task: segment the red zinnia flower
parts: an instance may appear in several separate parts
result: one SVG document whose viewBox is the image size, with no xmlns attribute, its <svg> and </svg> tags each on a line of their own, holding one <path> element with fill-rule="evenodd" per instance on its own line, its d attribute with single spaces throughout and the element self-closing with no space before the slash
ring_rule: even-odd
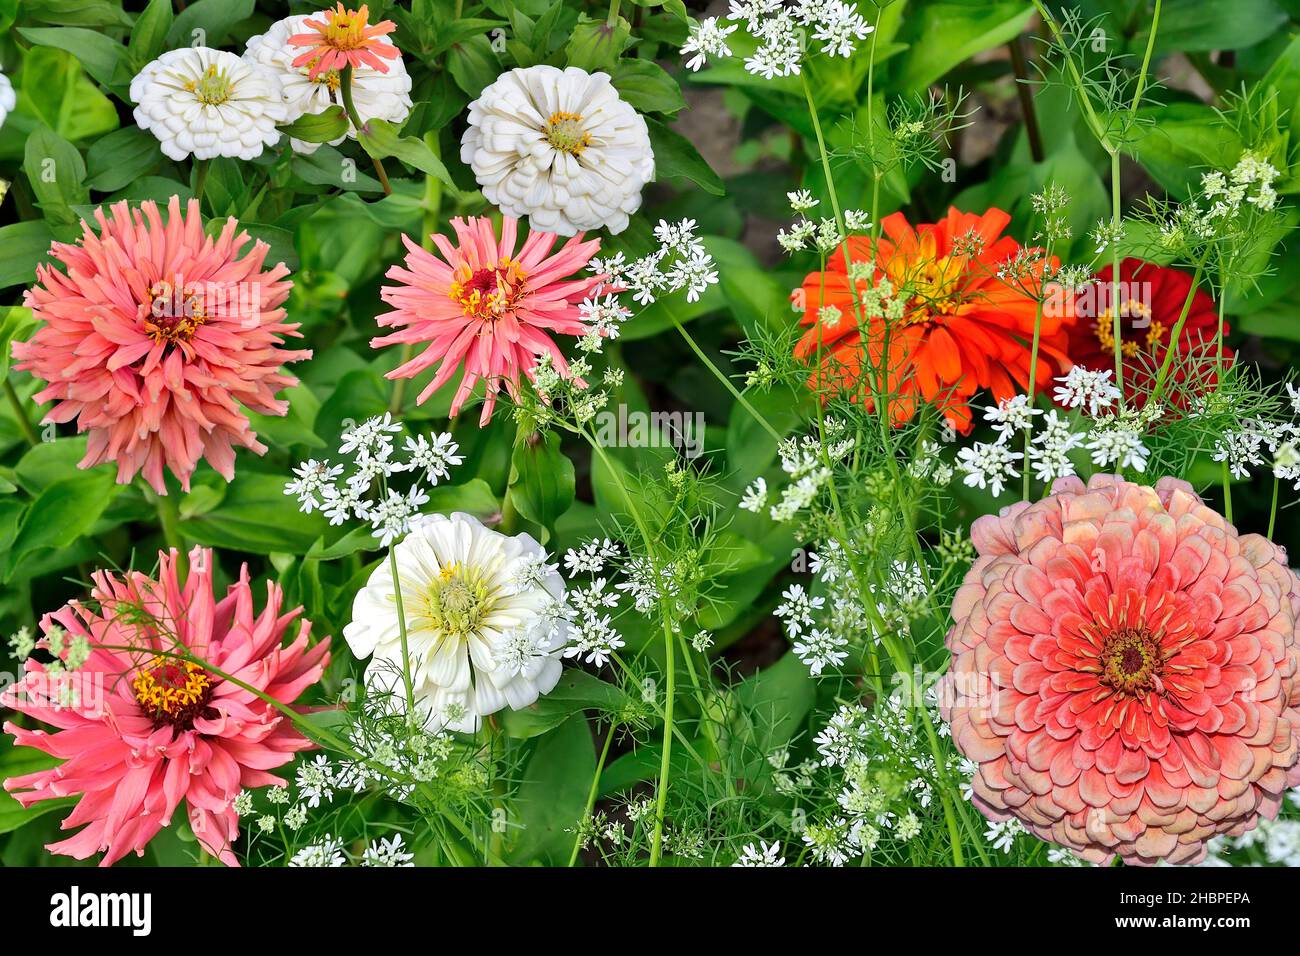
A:
<svg viewBox="0 0 1300 956">
<path fill-rule="evenodd" d="M 814 388 L 829 381 L 848 390 L 860 390 L 864 376 L 878 375 L 888 340 L 887 373 L 883 390 L 889 397 L 890 417 L 896 423 L 912 419 L 918 402 L 934 404 L 954 427 L 966 433 L 973 425 L 968 400 L 983 386 L 999 401 L 1028 390 L 1031 345 L 1038 303 L 1028 290 L 997 277 L 998 266 L 1015 257 L 1021 248 L 1013 238 L 1000 235 L 1011 217 L 997 208 L 978 216 L 951 208 L 942 222 L 912 227 L 900 212 L 881 220 L 884 235 L 874 249 L 869 237 L 851 237 L 828 258 L 827 271 L 809 274 L 795 296 L 804 299 L 803 324 L 811 326 L 796 347 L 796 356 L 807 359 L 823 352 L 822 367 L 809 382 Z M 887 279 L 892 296 L 906 295 L 906 303 L 893 318 L 868 309 L 865 353 L 844 251 L 867 271 L 855 284 L 859 299 Z M 1045 313 L 1041 319 L 1036 392 L 1049 386 L 1054 367 L 1068 368 L 1061 317 Z M 881 389 L 878 381 L 866 389 L 868 405 Z"/>
<path fill-rule="evenodd" d="M 1124 357 L 1123 376 L 1125 399 L 1141 405 L 1150 394 L 1170 346 L 1173 332 L 1191 286 L 1192 276 L 1182 271 L 1127 257 L 1120 262 L 1119 281 L 1121 348 Z M 1164 399 L 1179 407 L 1185 407 L 1185 397 L 1207 391 L 1216 381 L 1218 318 L 1215 302 L 1199 287 L 1193 296 L 1166 381 Z M 1109 264 L 1096 274 L 1094 283 L 1072 298 L 1072 323 L 1069 327 L 1069 354 L 1074 363 L 1093 370 L 1113 370 L 1115 366 L 1113 327 L 1114 311 L 1110 308 L 1112 270 Z M 1223 349 L 1224 365 L 1230 364 L 1234 353 L 1225 345 Z M 1230 330 L 1225 320 L 1224 334 Z"/>
</svg>

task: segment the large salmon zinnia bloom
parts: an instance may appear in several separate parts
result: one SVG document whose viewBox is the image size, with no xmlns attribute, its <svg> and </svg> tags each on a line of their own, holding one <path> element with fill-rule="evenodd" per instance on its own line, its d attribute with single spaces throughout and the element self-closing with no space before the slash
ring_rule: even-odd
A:
<svg viewBox="0 0 1300 956">
<path fill-rule="evenodd" d="M 1172 335 L 1191 287 L 1192 276 L 1180 270 L 1156 265 L 1132 257 L 1120 261 L 1119 276 L 1120 325 L 1125 399 L 1141 406 L 1152 390 L 1159 369 L 1171 345 Z M 1180 408 L 1187 408 L 1187 399 L 1211 391 L 1216 380 L 1218 317 L 1214 300 L 1199 287 L 1191 300 L 1165 386 L 1164 398 Z M 1095 281 L 1073 298 L 1068 353 L 1073 362 L 1095 371 L 1115 369 L 1113 311 L 1110 307 L 1112 270 L 1109 264 L 1095 275 Z M 1225 345 L 1223 349 L 1224 365 L 1231 364 L 1234 351 Z M 1225 320 L 1224 334 L 1231 330 Z"/>
<path fill-rule="evenodd" d="M 215 239 L 205 234 L 197 201 L 191 200 L 184 215 L 176 196 L 171 197 L 165 223 L 153 201 L 133 210 L 124 202 L 95 211 L 98 233 L 83 221 L 83 234 L 76 244 L 53 243 L 52 254 L 64 271 L 42 264 L 24 302 L 43 324 L 29 341 L 13 343 L 16 367 L 50 383 L 33 397 L 36 402 L 58 401 L 43 421 L 59 423 L 77 419 L 78 431 L 88 433 L 87 452 L 79 466 L 86 469 L 110 460 L 118 465 L 117 481 L 127 483 L 138 473 L 160 494 L 166 494 L 164 463 L 187 491 L 199 459 L 205 459 L 228 480 L 234 479 L 235 445 L 265 453 L 240 405 L 264 415 L 286 415 L 288 403 L 275 397 L 280 390 L 297 384 L 297 378 L 280 372 L 281 365 L 310 357 L 311 351 L 279 349 L 285 335 L 297 335 L 298 323 L 286 323 L 283 304 L 292 286 L 283 263 L 263 272 L 268 245 L 259 240 L 245 257 L 238 254 L 249 238 L 231 218 Z"/>
<path fill-rule="evenodd" d="M 489 422 L 501 387 L 516 397 L 521 373 L 532 379 L 538 357 L 548 354 L 560 375 L 567 375 L 569 366 L 551 334 L 582 336 L 592 331 L 583 321 L 579 304 L 607 282 L 605 274 L 568 278 L 587 265 L 600 247 L 600 240 L 583 241 L 582 232 L 568 240 L 558 252 L 550 254 L 557 237 L 552 233 L 532 232 L 516 252 L 517 219 L 505 215 L 499 241 L 488 217 L 452 218 L 458 246 L 439 234 L 431 237 L 442 257 L 425 250 L 404 235 L 407 248 L 406 267 L 392 266 L 386 275 L 400 284 L 381 287 L 381 298 L 395 309 L 376 318 L 379 325 L 401 330 L 371 340 L 372 348 L 395 344 L 428 343 L 421 353 L 387 374 L 388 379 L 411 378 L 440 363 L 438 371 L 417 398 L 421 403 L 448 381 L 463 362 L 464 373 L 449 410 L 455 416 L 480 379 L 485 382 L 486 394 L 480 424 Z"/>
<path fill-rule="evenodd" d="M 67 642 L 81 637 L 92 647 L 85 664 L 60 679 L 51 676 L 40 662 L 28 659 L 23 679 L 0 694 L 0 704 L 57 728 L 51 733 L 4 724 L 19 745 L 35 747 L 64 761 L 54 768 L 4 780 L 4 787 L 25 807 L 42 800 L 81 796 L 62 829 L 84 826 L 77 834 L 45 848 L 83 860 L 102 850 L 101 866 L 108 866 L 132 850 L 139 855 L 185 800 L 191 828 L 202 847 L 228 865 L 238 865 L 230 845 L 238 836 L 238 817 L 231 803 L 242 789 L 284 784 L 268 771 L 287 763 L 311 745 L 284 715 L 261 697 L 202 667 L 204 663 L 286 705 L 319 680 L 329 658 L 327 641 L 309 645 L 310 621 L 294 622 L 302 608 L 281 614 L 282 591 L 268 582 L 265 608 L 256 614 L 246 567 L 221 601 L 213 596 L 212 551 L 196 548 L 190 553 L 191 571 L 183 585 L 177 577 L 177 551 L 161 554 L 159 580 L 131 571 L 123 577 L 97 571 L 89 606 L 76 601 L 41 620 L 46 637 L 56 625 L 66 630 Z"/>
<path fill-rule="evenodd" d="M 1018 503 L 974 522 L 971 536 L 980 554 L 955 597 L 947 643 L 954 660 L 941 688 L 942 707 L 958 750 L 979 765 L 972 784 L 975 804 L 993 821 L 1015 816 L 1036 834 L 1103 865 L 1118 855 L 1130 864 L 1198 863 L 1214 835 L 1239 835 L 1276 814 L 1287 789 L 1300 783 L 1300 688 L 1296 631 L 1300 588 L 1282 549 L 1257 534 L 1242 535 L 1203 502 L 1186 482 L 1166 477 L 1153 488 L 1098 474 L 1086 486 L 1076 477 L 1057 480 L 1049 497 L 1037 503 Z"/>
<path fill-rule="evenodd" d="M 951 208 L 943 221 L 913 227 L 900 212 L 884 218 L 878 248 L 865 236 L 850 237 L 828 259 L 826 271 L 810 273 L 793 296 L 805 304 L 801 323 L 810 326 L 796 347 L 796 357 L 815 360 L 820 351 L 823 367 L 809 381 L 814 388 L 828 383 L 863 396 L 873 406 L 872 396 L 880 392 L 879 372 L 888 341 L 886 391 L 892 422 L 910 421 L 919 402 L 935 405 L 955 428 L 967 433 L 973 425 L 968 401 L 979 388 L 989 388 L 998 401 L 1027 391 L 1037 301 L 1022 287 L 997 278 L 999 265 L 1015 257 L 1020 247 L 1013 238 L 1001 235 L 1011 217 L 997 208 L 978 216 Z M 867 362 L 844 251 L 850 260 L 868 269 L 874 260 L 874 279 L 858 278 L 856 291 L 860 297 L 883 279 L 908 298 L 900 317 L 869 316 L 866 330 Z M 1055 368 L 1068 368 L 1061 316 L 1043 314 L 1035 391 L 1047 389 Z"/>
</svg>

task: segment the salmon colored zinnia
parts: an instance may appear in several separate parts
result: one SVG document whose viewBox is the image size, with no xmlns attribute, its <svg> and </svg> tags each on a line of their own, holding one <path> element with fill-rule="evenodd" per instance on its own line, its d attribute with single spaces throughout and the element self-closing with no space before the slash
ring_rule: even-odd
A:
<svg viewBox="0 0 1300 956">
<path fill-rule="evenodd" d="M 57 678 L 40 662 L 29 658 L 23 679 L 0 694 L 0 704 L 57 728 L 53 732 L 3 725 L 19 745 L 36 748 L 63 761 L 54 768 L 7 779 L 3 785 L 22 806 L 72 796 L 81 797 L 61 828 L 84 826 L 77 834 L 46 847 L 50 852 L 84 859 L 102 851 L 101 866 L 108 866 L 132 850 L 142 856 L 147 843 L 170 822 L 184 799 L 191 828 L 203 848 L 228 865 L 238 865 L 230 844 L 238 837 L 238 815 L 231 804 L 242 789 L 285 783 L 269 772 L 311 745 L 284 714 L 259 695 L 204 668 L 205 664 L 288 706 L 320 678 L 329 658 L 327 641 L 309 645 L 310 621 L 291 627 L 302 608 L 281 614 L 282 591 L 268 582 L 266 606 L 257 614 L 246 567 L 221 601 L 213 596 L 213 552 L 196 547 L 190 554 L 191 571 L 182 585 L 177 572 L 177 552 L 161 553 L 158 581 L 136 571 L 122 576 L 97 571 L 90 604 L 74 602 L 41 620 L 45 648 L 53 628 L 63 628 L 64 660 L 73 641 L 89 641 L 90 655 L 80 667 Z"/>
<path fill-rule="evenodd" d="M 367 65 L 382 73 L 388 72 L 389 66 L 383 61 L 399 58 L 400 52 L 385 36 L 397 28 L 394 22 L 386 20 L 373 25 L 368 24 L 369 8 L 364 4 L 357 10 L 348 10 L 340 2 L 334 10 L 325 9 L 321 20 L 307 19 L 303 25 L 310 31 L 288 37 L 288 45 L 308 48 L 291 62 L 294 67 L 309 66 L 309 79 L 315 81 L 320 74 Z"/>
<path fill-rule="evenodd" d="M 65 267 L 37 266 L 37 284 L 26 294 L 25 303 L 43 323 L 30 340 L 13 344 L 15 367 L 49 383 L 33 397 L 37 403 L 57 401 L 43 421 L 59 423 L 77 419 L 78 432 L 89 433 L 82 468 L 115 461 L 120 484 L 139 474 L 160 494 L 166 494 L 164 464 L 187 490 L 199 459 L 205 459 L 229 481 L 234 476 L 235 444 L 265 454 L 240 405 L 261 414 L 284 416 L 289 402 L 275 399 L 279 390 L 298 384 L 280 366 L 310 357 L 311 350 L 281 350 L 284 336 L 297 336 L 297 323 L 286 323 L 283 304 L 292 286 L 283 263 L 263 272 L 268 245 L 258 240 L 243 258 L 238 254 L 249 239 L 232 217 L 216 238 L 206 236 L 197 201 L 191 200 L 184 215 L 173 195 L 164 221 L 153 201 L 132 210 L 125 202 L 95 212 L 98 233 L 86 222 L 77 244 L 53 243 L 51 255 Z"/>
<path fill-rule="evenodd" d="M 830 384 L 850 392 L 863 392 L 869 407 L 880 392 L 881 366 L 887 364 L 884 386 L 892 422 L 910 421 L 919 403 L 934 404 L 954 427 L 966 433 L 973 426 L 969 400 L 979 388 L 989 388 L 995 401 L 1028 391 L 1031 348 L 1037 307 L 1030 279 L 1017 284 L 997 278 L 999 265 L 1015 257 L 1021 248 L 1013 238 L 1001 235 L 1011 218 L 998 208 L 979 215 L 951 210 L 941 222 L 913 227 L 900 212 L 881 220 L 882 235 L 877 244 L 865 236 L 850 237 L 828 259 L 826 271 L 810 273 L 792 297 L 803 302 L 802 324 L 810 326 L 796 347 L 796 357 L 815 360 L 820 353 L 822 367 L 809 380 L 812 388 Z M 1065 353 L 1066 336 L 1060 316 L 1042 315 L 1035 391 L 1047 389 L 1055 368 L 1064 369 L 1070 364 Z M 860 329 L 855 306 L 887 279 L 890 296 L 907 296 L 896 317 L 886 318 L 879 309 L 865 309 L 867 330 Z M 851 283 L 845 253 L 861 275 Z"/>
<path fill-rule="evenodd" d="M 1205 857 L 1207 841 L 1217 835 L 1238 836 L 1276 814 L 1288 789 L 1300 783 L 1300 642 L 1297 638 L 1300 585 L 1281 548 L 1257 534 L 1240 534 L 1180 480 L 1166 477 L 1150 488 L 1108 475 L 1094 475 L 1086 486 L 1076 477 L 1057 480 L 1046 500 L 1013 505 L 974 522 L 971 539 L 980 553 L 955 597 L 947 643 L 954 659 L 941 687 L 941 704 L 958 750 L 979 766 L 972 782 L 974 804 L 993 821 L 1017 817 L 1031 831 L 1096 863 L 1194 863 Z"/>
<path fill-rule="evenodd" d="M 580 304 L 607 281 L 605 274 L 568 278 L 587 265 L 599 249 L 600 240 L 583 241 L 583 232 L 569 239 L 557 253 L 550 255 L 557 235 L 533 231 L 516 252 L 518 220 L 505 216 L 499 241 L 488 217 L 450 220 L 459 245 L 438 234 L 431 237 L 442 258 L 402 236 L 407 247 L 406 268 L 394 265 L 386 275 L 400 284 L 381 287 L 381 298 L 395 309 L 376 318 L 379 325 L 401 330 L 372 339 L 371 346 L 426 343 L 424 351 L 387 374 L 388 379 L 411 378 L 441 363 L 434 377 L 418 396 L 420 404 L 450 379 L 463 362 L 465 372 L 451 402 L 451 414 L 456 414 L 481 378 L 487 390 L 480 424 L 489 422 L 501 387 L 516 397 L 521 373 L 532 379 L 538 357 L 549 354 L 558 373 L 568 375 L 568 364 L 551 334 L 582 336 L 592 331 L 582 320 Z"/>
</svg>

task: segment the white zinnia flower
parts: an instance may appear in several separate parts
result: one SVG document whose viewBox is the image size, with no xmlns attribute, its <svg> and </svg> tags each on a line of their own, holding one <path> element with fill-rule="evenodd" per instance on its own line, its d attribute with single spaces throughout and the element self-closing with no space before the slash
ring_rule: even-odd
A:
<svg viewBox="0 0 1300 956">
<path fill-rule="evenodd" d="M 322 72 L 315 80 L 309 79 L 310 63 L 295 68 L 291 63 L 301 52 L 301 48 L 288 45 L 289 36 L 313 32 L 303 25 L 312 15 L 295 15 L 275 22 L 265 33 L 249 38 L 243 60 L 261 65 L 277 76 L 282 85 L 282 99 L 287 112 L 286 121 L 291 122 L 303 116 L 322 113 L 332 105 L 342 105 L 339 70 Z M 353 104 L 362 123 L 377 119 L 400 125 L 406 120 L 412 107 L 410 93 L 412 84 L 402 58 L 398 57 L 385 61 L 389 69 L 385 74 L 364 63 L 354 66 L 351 86 Z M 321 144 L 290 139 L 291 148 L 297 153 L 312 154 Z M 356 139 L 356 129 L 349 124 L 348 137 Z M 341 143 L 345 137 L 339 137 L 331 145 Z"/>
<path fill-rule="evenodd" d="M 629 216 L 640 207 L 642 187 L 654 176 L 654 159 L 645 120 L 619 97 L 607 74 L 570 67 L 562 71 L 546 64 L 510 71 L 485 88 L 469 108 L 468 127 L 462 140 L 461 159 L 473 170 L 486 198 L 510 216 L 530 218 L 532 229 L 567 235 L 603 227 L 616 234 L 626 228 Z"/>
<path fill-rule="evenodd" d="M 406 625 L 411 677 L 417 708 L 433 727 L 475 732 L 484 717 L 505 707 L 524 708 L 555 687 L 561 672 L 560 654 L 569 637 L 567 623 L 548 614 L 564 598 L 564 582 L 553 566 L 544 565 L 545 550 L 526 533 L 510 537 L 488 528 L 469 514 L 430 515 L 395 547 Z M 356 658 L 372 657 L 365 673 L 369 688 L 390 694 L 398 709 L 406 707 L 400 635 L 390 562 L 382 561 L 355 598 L 352 621 L 343 630 L 348 644 Z"/>
<path fill-rule="evenodd" d="M 11 83 L 4 73 L 0 71 L 0 127 L 2 127 L 9 113 L 13 111 L 16 105 L 16 95 Z"/>
<path fill-rule="evenodd" d="M 281 83 L 273 73 L 232 53 L 203 47 L 190 47 L 168 51 L 144 67 L 130 84 L 130 99 L 137 104 L 133 114 L 137 125 L 158 137 L 163 153 L 177 162 L 192 154 L 198 160 L 223 156 L 253 159 L 280 139 L 276 125 L 286 122 L 286 110 L 281 98 Z"/>
</svg>

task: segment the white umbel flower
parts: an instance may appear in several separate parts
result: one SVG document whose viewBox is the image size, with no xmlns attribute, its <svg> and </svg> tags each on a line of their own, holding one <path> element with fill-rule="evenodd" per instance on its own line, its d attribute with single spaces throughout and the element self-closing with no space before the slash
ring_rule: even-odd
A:
<svg viewBox="0 0 1300 956">
<path fill-rule="evenodd" d="M 133 114 L 137 125 L 158 137 L 163 153 L 177 162 L 191 155 L 196 159 L 210 159 L 223 156 L 251 160 L 280 139 L 276 126 L 287 121 L 279 80 L 271 71 L 229 52 L 200 47 L 171 50 L 145 66 L 130 84 L 130 99 L 137 104 Z"/>
<path fill-rule="evenodd" d="M 416 706 L 426 726 L 473 733 L 483 717 L 504 708 L 521 709 L 552 689 L 560 678 L 562 646 L 568 642 L 568 624 L 553 615 L 564 595 L 563 578 L 545 560 L 545 550 L 529 535 L 507 536 L 488 528 L 469 514 L 430 515 L 395 547 Z M 405 709 L 401 643 L 390 561 L 382 561 L 355 598 L 352 621 L 344 628 L 344 636 L 355 657 L 372 659 L 366 670 L 366 685 L 373 692 L 388 694 L 395 710 Z"/>
<path fill-rule="evenodd" d="M 4 125 L 8 115 L 13 111 L 16 105 L 16 95 L 11 83 L 4 73 L 0 71 L 0 128 Z"/>
<path fill-rule="evenodd" d="M 304 23 L 313 15 L 294 15 L 276 22 L 264 33 L 250 38 L 242 59 L 258 64 L 274 73 L 280 81 L 287 122 L 292 122 L 304 115 L 320 114 L 333 105 L 342 105 L 339 71 L 326 71 L 313 80 L 309 79 L 310 63 L 295 68 L 291 63 L 301 52 L 301 48 L 290 46 L 287 42 L 290 36 L 312 32 Z M 364 63 L 354 67 L 351 87 L 353 104 L 362 123 L 377 119 L 400 125 L 406 120 L 412 108 L 410 94 L 412 83 L 401 56 L 387 61 L 388 73 L 383 73 Z M 291 147 L 296 153 L 311 154 L 321 145 L 290 138 Z M 356 129 L 349 124 L 348 137 L 356 139 Z M 331 145 L 341 143 L 345 137 L 339 137 Z"/>
<path fill-rule="evenodd" d="M 604 227 L 614 234 L 622 231 L 641 204 L 641 190 L 654 176 L 654 159 L 645 120 L 621 98 L 605 73 L 540 65 L 504 73 L 469 106 L 468 127 L 462 140 L 461 160 L 472 168 L 486 198 L 515 218 L 529 217 L 532 229 L 568 235 Z"/>
</svg>

